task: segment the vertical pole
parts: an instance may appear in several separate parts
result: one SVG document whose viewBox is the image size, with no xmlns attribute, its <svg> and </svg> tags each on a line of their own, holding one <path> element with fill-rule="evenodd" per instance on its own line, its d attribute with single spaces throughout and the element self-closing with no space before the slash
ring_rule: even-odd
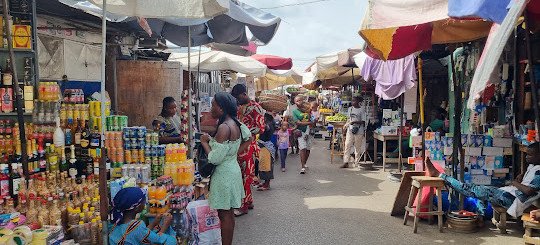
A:
<svg viewBox="0 0 540 245">
<path fill-rule="evenodd" d="M 118 94 L 117 77 L 117 73 L 116 75 L 117 69 L 117 62 L 116 58 L 115 58 L 112 63 L 113 67 L 113 73 L 114 97 L 114 109 L 117 114 L 119 110 L 118 107 Z"/>
<path fill-rule="evenodd" d="M 459 161 L 459 157 L 464 158 L 464 153 L 462 148 L 461 137 L 461 125 L 462 103 L 462 94 L 461 90 L 460 81 L 458 80 L 455 68 L 455 62 L 454 57 L 455 49 L 452 49 L 451 55 L 452 77 L 453 83 L 455 104 L 454 123 L 454 134 L 453 156 L 452 154 L 453 162 L 453 169 L 457 170 L 458 163 L 460 168 L 460 179 L 463 183 L 464 177 L 464 165 L 463 161 Z M 459 194 L 459 206 L 460 210 L 463 209 L 463 195 Z"/>
<path fill-rule="evenodd" d="M 20 90 L 17 73 L 14 51 L 13 49 L 12 28 L 9 24 L 12 16 L 8 14 L 8 0 L 3 0 L 3 6 L 4 28 L 6 36 L 9 53 L 10 61 L 12 68 L 13 72 L 12 77 L 12 81 L 16 104 L 17 115 L 17 119 L 19 123 L 20 139 L 21 143 L 22 159 L 24 177 L 28 179 L 28 155 L 26 154 L 27 150 L 26 138 L 24 121 L 23 108 L 24 101 Z M 36 25 L 36 23 L 33 24 Z"/>
<path fill-rule="evenodd" d="M 105 158 L 107 153 L 107 149 L 103 148 L 102 154 L 100 159 L 99 168 L 99 185 L 101 218 L 102 222 L 102 227 L 103 243 L 106 244 L 108 243 L 108 216 L 107 218 L 108 210 L 107 178 L 107 170 Z M 101 76 L 101 138 L 101 146 L 106 145 L 104 144 L 105 136 L 104 138 L 105 124 L 106 120 L 105 119 L 105 77 L 106 44 L 106 14 L 107 0 L 103 0 L 102 19 L 102 54 L 101 61 L 102 59 Z"/>
<path fill-rule="evenodd" d="M 399 137 L 398 144 L 399 154 L 398 158 L 399 162 L 398 163 L 398 172 L 401 173 L 402 169 L 402 140 L 402 131 L 404 126 L 403 123 L 404 102 L 404 95 L 403 93 L 400 97 L 400 102 L 401 106 L 400 111 L 400 125 L 398 131 L 398 139 Z"/>
<path fill-rule="evenodd" d="M 419 56 L 418 60 L 418 64 L 419 82 L 419 87 L 420 107 L 420 119 L 422 131 L 422 156 L 423 160 L 422 162 L 424 166 L 426 158 L 425 153 L 425 133 L 424 108 L 424 100 L 423 95 L 424 97 L 423 78 L 423 69 L 422 71 L 423 66 L 423 62 L 421 58 Z M 422 167 L 425 168 L 425 166 Z"/>
<path fill-rule="evenodd" d="M 193 142 L 191 142 L 193 131 L 192 117 L 193 117 L 192 113 L 193 109 L 192 102 L 192 92 L 191 92 L 193 84 L 192 85 L 191 66 L 191 28 L 192 27 L 188 26 L 188 77 L 189 81 L 188 86 L 188 145 L 188 155 L 191 159 L 193 151 L 192 148 Z"/>
<path fill-rule="evenodd" d="M 525 33 L 527 53 L 529 68 L 529 74 L 531 85 L 532 94 L 533 106 L 535 117 L 535 129 L 538 136 L 538 132 L 540 129 L 540 117 L 538 99 L 538 91 L 536 85 L 535 71 L 534 67 L 535 61 L 533 58 L 532 46 L 531 44 L 530 33 L 529 18 L 527 8 L 524 12 L 525 20 Z"/>
</svg>

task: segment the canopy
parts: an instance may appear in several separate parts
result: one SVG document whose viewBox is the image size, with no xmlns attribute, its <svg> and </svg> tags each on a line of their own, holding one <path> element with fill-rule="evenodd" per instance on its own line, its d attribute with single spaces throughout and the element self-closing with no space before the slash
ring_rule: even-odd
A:
<svg viewBox="0 0 540 245">
<path fill-rule="evenodd" d="M 355 62 L 353 57 L 358 54 L 362 52 L 365 49 L 361 48 L 351 48 L 344 51 L 339 52 L 338 55 L 338 66 L 347 67 L 358 67 Z"/>
<path fill-rule="evenodd" d="M 147 18 L 146 20 L 153 37 L 162 37 L 174 44 L 183 47 L 188 47 L 188 26 L 191 31 L 191 46 L 197 46 L 212 43 L 220 43 L 244 46 L 250 45 L 249 41 L 246 34 L 248 29 L 253 36 L 252 39 L 257 45 L 265 45 L 271 41 L 278 29 L 281 19 L 278 17 L 238 1 L 229 0 L 229 11 L 224 14 L 218 15 L 212 18 L 178 18 L 174 17 L 166 18 Z M 149 35 L 141 26 L 137 19 L 132 16 L 121 16 L 107 11 L 106 17 L 111 21 L 120 21 L 127 22 L 133 31 L 141 35 Z M 59 1 L 70 6 L 87 12 L 97 16 L 101 17 L 102 11 L 99 7 L 87 1 L 63 0 Z M 109 1 L 106 6 L 109 7 Z"/>
<path fill-rule="evenodd" d="M 475 107 L 475 100 L 479 99 L 487 84 L 491 79 L 496 66 L 507 42 L 514 29 L 519 18 L 530 0 L 516 0 L 508 12 L 501 25 L 494 23 L 484 49 L 477 66 L 471 85 L 470 94 L 473 99 L 468 100 L 467 108 L 474 109 Z"/>
<path fill-rule="evenodd" d="M 200 64 L 199 61 L 199 53 L 195 52 L 191 54 L 190 65 L 192 71 L 195 71 L 199 70 L 205 72 L 225 70 L 230 70 L 248 75 L 263 77 L 266 73 L 267 66 L 257 60 L 247 57 L 230 54 L 222 51 L 207 51 L 205 52 L 201 52 L 200 57 Z M 176 61 L 181 63 L 183 67 L 188 67 L 188 54 L 184 53 L 172 53 L 169 57 L 168 61 Z"/>
<path fill-rule="evenodd" d="M 151 18 L 177 17 L 190 18 L 210 18 L 228 12 L 229 8 L 229 0 L 107 0 L 107 11 L 114 14 L 129 16 L 137 16 Z M 102 8 L 103 4 L 103 0 L 89 0 L 94 4 Z"/>
<path fill-rule="evenodd" d="M 291 58 L 287 58 L 271 55 L 255 54 L 251 56 L 251 57 L 267 65 L 269 69 L 278 70 L 287 70 L 291 69 L 293 64 Z"/>
<path fill-rule="evenodd" d="M 293 68 L 289 70 L 275 70 L 267 69 L 266 76 L 258 78 L 257 83 L 257 91 L 268 90 L 272 90 L 279 87 L 287 85 L 296 85 L 302 83 L 302 77 L 301 73 L 297 68 Z"/>
<path fill-rule="evenodd" d="M 431 44 L 456 43 L 474 40 L 488 35 L 491 23 L 487 21 L 476 19 L 470 19 L 458 20 L 449 18 L 448 13 L 448 0 L 411 0 L 405 2 L 401 0 L 370 0 L 363 20 L 358 34 L 367 42 L 369 51 L 373 52 L 377 57 L 385 60 L 402 58 L 417 51 L 426 50 L 431 49 Z"/>
<path fill-rule="evenodd" d="M 231 54 L 243 56 L 250 56 L 256 53 L 257 49 L 257 45 L 253 42 L 250 41 L 250 45 L 248 46 L 242 46 L 227 44 L 216 43 L 212 43 L 208 45 L 212 50 L 223 51 Z"/>
</svg>

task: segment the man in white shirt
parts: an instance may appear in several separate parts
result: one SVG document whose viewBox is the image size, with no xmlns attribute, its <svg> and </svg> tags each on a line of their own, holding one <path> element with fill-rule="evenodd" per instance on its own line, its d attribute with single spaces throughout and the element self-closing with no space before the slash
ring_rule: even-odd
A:
<svg viewBox="0 0 540 245">
<path fill-rule="evenodd" d="M 362 153 L 364 152 L 363 145 L 364 144 L 365 130 L 364 131 L 366 117 L 363 109 L 360 105 L 362 98 L 360 95 L 354 95 L 352 99 L 352 105 L 353 106 L 349 107 L 348 114 L 349 119 L 343 129 L 344 133 L 346 130 L 346 137 L 344 153 L 344 164 L 340 167 L 344 168 L 348 168 L 351 158 L 352 148 L 354 145 L 355 153 L 355 159 L 353 159 L 354 163 L 358 162 Z"/>
</svg>

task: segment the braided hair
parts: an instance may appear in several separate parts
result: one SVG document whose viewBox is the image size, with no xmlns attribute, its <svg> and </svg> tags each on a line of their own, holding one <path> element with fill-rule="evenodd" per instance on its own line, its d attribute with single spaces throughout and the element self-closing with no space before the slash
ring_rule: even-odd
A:
<svg viewBox="0 0 540 245">
<path fill-rule="evenodd" d="M 239 128 L 242 124 L 238 121 L 237 116 L 238 110 L 237 99 L 230 94 L 225 92 L 218 92 L 214 97 L 214 99 L 217 105 L 222 109 L 224 113 L 220 116 L 214 135 L 217 134 L 217 131 L 219 127 L 226 119 L 227 115 L 231 117 L 231 118 L 236 124 Z"/>
</svg>

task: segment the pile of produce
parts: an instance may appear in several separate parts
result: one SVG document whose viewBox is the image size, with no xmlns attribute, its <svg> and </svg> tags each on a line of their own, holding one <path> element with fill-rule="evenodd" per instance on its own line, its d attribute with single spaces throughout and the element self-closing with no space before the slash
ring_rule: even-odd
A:
<svg viewBox="0 0 540 245">
<path fill-rule="evenodd" d="M 350 118 L 340 113 L 339 113 L 333 116 L 327 116 L 326 119 L 328 121 L 346 121 Z"/>
<path fill-rule="evenodd" d="M 303 88 L 289 87 L 286 89 L 288 93 L 303 93 L 307 92 L 307 90 Z"/>
<path fill-rule="evenodd" d="M 321 114 L 322 113 L 331 113 L 334 111 L 331 109 L 323 108 L 319 110 Z"/>
<path fill-rule="evenodd" d="M 309 90 L 307 94 L 311 96 L 315 96 L 315 97 L 319 95 L 319 92 L 314 90 Z"/>
</svg>

